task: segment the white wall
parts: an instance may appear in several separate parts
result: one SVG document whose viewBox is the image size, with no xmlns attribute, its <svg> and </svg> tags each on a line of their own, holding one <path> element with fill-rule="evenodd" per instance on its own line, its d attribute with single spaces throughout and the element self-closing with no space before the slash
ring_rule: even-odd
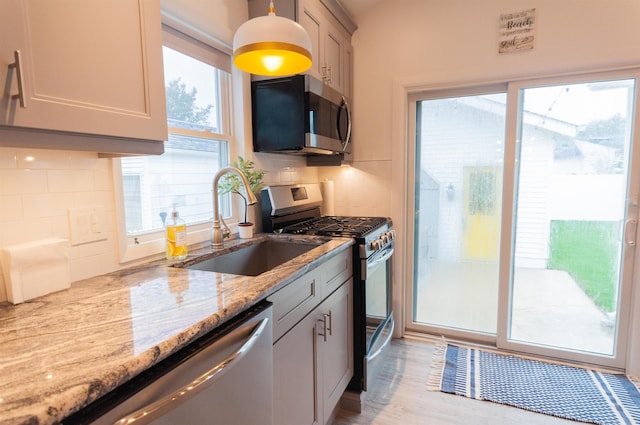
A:
<svg viewBox="0 0 640 425">
<path fill-rule="evenodd" d="M 404 154 L 407 141 L 405 94 L 414 88 L 447 87 L 619 67 L 640 64 L 640 25 L 636 25 L 640 12 L 640 2 L 633 0 L 612 0 L 605 4 L 598 0 L 492 0 L 480 1 L 458 0 L 381 0 L 368 12 L 357 19 L 358 29 L 353 35 L 354 59 L 354 97 L 353 101 L 355 168 L 365 170 L 362 180 L 345 182 L 336 171 L 319 173 L 321 178 L 330 173 L 337 186 L 366 187 L 368 175 L 374 175 L 381 180 L 365 201 L 359 200 L 355 209 L 350 203 L 335 209 L 338 214 L 354 211 L 367 212 L 359 207 L 374 203 L 391 215 L 403 241 L 408 239 L 404 233 L 406 196 L 406 166 Z M 531 8 L 536 8 L 536 44 L 534 50 L 512 54 L 500 55 L 497 48 L 499 15 Z M 395 294 L 404 294 L 403 259 L 405 247 L 400 244 L 396 258 Z M 640 339 L 634 342 L 633 368 L 640 374 Z M 636 334 L 640 334 L 640 312 L 636 317 Z M 399 311 L 403 300 L 395 300 L 394 310 Z"/>
</svg>

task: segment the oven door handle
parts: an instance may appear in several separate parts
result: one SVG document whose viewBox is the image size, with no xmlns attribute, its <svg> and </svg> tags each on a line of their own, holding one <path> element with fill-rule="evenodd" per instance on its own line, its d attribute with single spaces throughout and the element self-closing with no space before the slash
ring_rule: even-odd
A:
<svg viewBox="0 0 640 425">
<path fill-rule="evenodd" d="M 362 260 L 361 267 L 362 279 L 364 280 L 368 279 L 369 271 L 372 270 L 380 264 L 388 261 L 390 257 L 394 254 L 394 248 L 392 244 L 389 248 L 386 248 L 386 251 L 381 254 L 376 254 L 370 259 Z"/>
<path fill-rule="evenodd" d="M 367 360 L 370 361 L 377 357 L 382 351 L 390 342 L 392 338 L 395 325 L 392 313 L 384 321 L 376 330 L 371 338 L 366 357 Z M 388 334 L 375 352 L 371 353 L 370 350 L 372 350 L 383 329 L 389 326 L 389 330 Z"/>
<path fill-rule="evenodd" d="M 371 262 L 367 262 L 367 268 L 372 268 L 376 266 L 380 263 L 387 261 L 394 253 L 395 249 L 396 248 L 392 247 L 388 249 L 387 248 L 387 252 L 383 254 L 378 258 L 374 258 Z"/>
<path fill-rule="evenodd" d="M 369 346 L 367 348 L 367 353 L 365 357 L 363 375 L 364 375 L 363 386 L 363 390 L 367 391 L 367 386 L 368 367 L 369 363 L 379 355 L 385 347 L 390 344 L 394 331 L 395 325 L 392 312 L 378 327 L 371 338 Z M 380 336 L 383 329 L 388 326 L 389 327 L 389 331 L 384 341 L 383 341 L 375 352 L 370 352 Z"/>
</svg>

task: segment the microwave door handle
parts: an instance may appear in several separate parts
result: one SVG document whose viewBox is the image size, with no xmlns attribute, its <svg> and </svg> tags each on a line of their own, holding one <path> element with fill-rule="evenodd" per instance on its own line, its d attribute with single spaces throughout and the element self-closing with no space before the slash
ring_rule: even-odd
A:
<svg viewBox="0 0 640 425">
<path fill-rule="evenodd" d="M 342 97 L 342 108 L 340 109 L 343 109 L 347 115 L 347 133 L 344 139 L 342 139 L 343 145 L 343 153 L 347 148 L 350 141 L 352 128 L 351 115 L 349 105 L 345 97 L 343 95 Z"/>
</svg>

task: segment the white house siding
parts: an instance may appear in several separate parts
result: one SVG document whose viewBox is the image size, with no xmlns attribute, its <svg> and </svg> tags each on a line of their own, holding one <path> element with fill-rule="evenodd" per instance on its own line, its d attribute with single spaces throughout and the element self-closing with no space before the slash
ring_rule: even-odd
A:
<svg viewBox="0 0 640 425">
<path fill-rule="evenodd" d="M 437 255 L 438 260 L 455 261 L 460 259 L 462 250 L 463 224 L 462 217 L 463 203 L 464 168 L 469 167 L 501 167 L 503 153 L 501 147 L 504 140 L 504 116 L 482 110 L 465 104 L 467 102 L 437 101 L 438 108 L 423 109 L 422 120 L 421 163 L 422 170 L 427 173 L 439 187 L 439 212 L 437 219 L 438 232 L 437 247 L 429 247 L 430 259 Z M 418 207 L 418 214 L 432 210 L 431 206 L 424 203 L 429 198 L 423 189 L 420 194 L 422 202 Z M 451 184 L 455 192 L 452 199 L 448 199 L 447 188 Z M 430 217 L 421 216 L 421 220 L 430 224 Z"/>
<path fill-rule="evenodd" d="M 553 184 L 550 189 L 548 202 L 550 206 L 549 216 L 553 220 L 578 220 L 601 221 L 619 221 L 624 218 L 625 210 L 625 189 L 626 183 L 624 174 L 592 175 L 561 175 L 555 174 Z"/>
<path fill-rule="evenodd" d="M 546 268 L 546 263 L 549 253 L 549 220 L 548 201 L 549 189 L 552 185 L 550 172 L 552 168 L 554 147 L 553 143 L 550 139 L 538 140 L 523 143 L 519 164 L 520 168 L 517 187 L 516 234 L 515 264 L 519 267 L 539 267 Z"/>
</svg>

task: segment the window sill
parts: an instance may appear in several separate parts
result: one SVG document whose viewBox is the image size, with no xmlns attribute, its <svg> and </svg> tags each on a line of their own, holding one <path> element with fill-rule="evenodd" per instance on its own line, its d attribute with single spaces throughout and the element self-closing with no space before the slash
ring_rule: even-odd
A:
<svg viewBox="0 0 640 425">
<path fill-rule="evenodd" d="M 133 238 L 129 237 L 125 239 L 124 243 L 120 243 L 120 247 L 119 263 L 122 264 L 142 260 L 146 258 L 164 256 L 166 245 L 166 241 L 164 236 L 164 232 L 157 232 L 158 237 L 137 243 L 130 243 Z M 199 245 L 203 246 L 210 243 L 212 227 L 211 223 L 188 226 L 188 244 L 190 247 Z M 232 223 L 227 223 L 231 231 L 232 235 L 238 232 L 237 221 Z"/>
</svg>

